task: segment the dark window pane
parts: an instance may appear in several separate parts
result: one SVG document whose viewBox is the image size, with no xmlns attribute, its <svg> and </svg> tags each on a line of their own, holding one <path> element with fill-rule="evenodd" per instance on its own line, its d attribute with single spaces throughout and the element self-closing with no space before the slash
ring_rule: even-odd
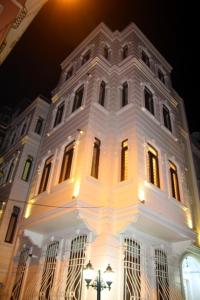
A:
<svg viewBox="0 0 200 300">
<path fill-rule="evenodd" d="M 171 185 L 171 189 L 172 197 L 176 198 L 179 202 L 180 200 L 180 195 L 179 186 L 177 170 L 176 166 L 171 162 L 169 162 L 170 164 L 170 175 Z"/>
<path fill-rule="evenodd" d="M 43 121 L 44 121 L 40 116 L 37 121 L 35 129 L 35 133 L 36 133 L 40 135 L 42 131 Z"/>
<path fill-rule="evenodd" d="M 164 105 L 163 106 L 163 114 L 164 126 L 167 128 L 171 131 L 172 131 L 171 122 L 169 109 Z"/>
<path fill-rule="evenodd" d="M 128 46 L 127 45 L 123 47 L 122 52 L 122 59 L 125 59 L 128 55 Z"/>
<path fill-rule="evenodd" d="M 73 112 L 79 108 L 80 106 L 81 108 L 82 103 L 84 90 L 84 86 L 83 85 L 76 91 L 73 104 L 72 111 Z"/>
<path fill-rule="evenodd" d="M 70 176 L 71 169 L 73 156 L 74 148 L 74 142 L 71 143 L 71 144 L 66 147 L 64 152 L 62 164 L 61 169 L 60 177 L 59 182 L 61 182 L 69 178 Z"/>
<path fill-rule="evenodd" d="M 90 58 L 91 52 L 89 51 L 91 50 L 87 51 L 86 55 L 85 53 L 82 59 L 82 65 L 86 63 Z"/>
<path fill-rule="evenodd" d="M 71 67 L 67 72 L 66 76 L 66 80 L 67 80 L 72 76 L 73 72 L 73 67 Z"/>
<path fill-rule="evenodd" d="M 39 189 L 38 193 L 41 193 L 45 191 L 47 187 L 49 177 L 51 169 L 52 161 L 52 155 L 51 157 L 47 159 L 44 166 L 42 175 Z"/>
<path fill-rule="evenodd" d="M 141 57 L 144 63 L 149 67 L 150 67 L 150 60 L 148 55 L 143 51 L 142 52 Z"/>
<path fill-rule="evenodd" d="M 64 108 L 64 102 L 62 102 L 58 107 L 56 113 L 56 115 L 54 123 L 54 127 L 56 126 L 61 122 L 63 114 Z"/>
<path fill-rule="evenodd" d="M 144 91 L 145 104 L 145 108 L 152 114 L 154 115 L 154 106 L 153 99 L 153 95 L 149 89 L 145 88 Z"/>
<path fill-rule="evenodd" d="M 158 70 L 158 76 L 161 81 L 165 84 L 165 80 L 163 72 L 159 69 Z"/>
<path fill-rule="evenodd" d="M 122 87 L 122 101 L 121 105 L 122 107 L 128 104 L 128 84 L 129 83 L 125 82 Z"/>
<path fill-rule="evenodd" d="M 104 81 L 102 81 L 100 86 L 99 99 L 99 104 L 103 106 L 104 106 L 105 102 L 105 93 L 106 85 Z"/>
</svg>

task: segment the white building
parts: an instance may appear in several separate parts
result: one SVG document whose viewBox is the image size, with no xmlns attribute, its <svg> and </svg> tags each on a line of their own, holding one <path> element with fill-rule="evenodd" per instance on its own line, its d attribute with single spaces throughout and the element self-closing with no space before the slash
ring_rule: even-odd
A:
<svg viewBox="0 0 200 300">
<path fill-rule="evenodd" d="M 40 97 L 39 96 L 36 100 L 17 116 L 14 119 L 10 126 L 10 129 L 6 137 L 3 154 L 0 158 L 0 254 L 0 280 L 1 284 L 0 293 L 7 282 L 8 271 L 11 259 L 13 256 L 18 226 L 20 220 L 23 215 L 23 211 L 29 188 L 34 164 L 36 159 L 38 147 L 40 143 L 42 132 L 43 132 L 49 104 Z"/>
<path fill-rule="evenodd" d="M 171 67 L 135 24 L 131 24 L 121 32 L 117 31 L 113 32 L 102 23 L 66 58 L 62 65 L 62 72 L 59 83 L 52 99 L 45 132 L 40 148 L 36 170 L 34 173 L 23 221 L 20 232 L 14 267 L 18 275 L 10 277 L 9 286 L 12 299 L 65 299 L 69 300 L 96 299 L 96 291 L 92 288 L 87 289 L 82 276 L 82 269 L 90 260 L 96 270 L 104 271 L 109 263 L 115 272 L 114 281 L 110 290 L 102 290 L 103 299 L 123 300 L 175 300 L 180 299 L 195 300 L 200 293 L 200 286 L 194 281 L 199 279 L 199 223 L 196 217 L 199 213 L 199 206 L 197 188 L 185 114 L 182 100 L 172 88 L 170 76 Z M 191 275 L 188 267 L 189 259 L 195 261 L 197 268 L 195 275 Z"/>
</svg>

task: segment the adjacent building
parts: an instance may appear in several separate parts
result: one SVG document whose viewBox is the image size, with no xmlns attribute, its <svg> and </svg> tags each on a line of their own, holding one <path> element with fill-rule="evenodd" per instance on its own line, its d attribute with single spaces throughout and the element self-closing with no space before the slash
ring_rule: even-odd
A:
<svg viewBox="0 0 200 300">
<path fill-rule="evenodd" d="M 62 70 L 59 82 L 53 94 L 46 125 L 28 195 L 24 217 L 21 224 L 12 266 L 8 277 L 6 293 L 13 299 L 60 299 L 71 300 L 96 299 L 96 290 L 91 288 L 87 289 L 83 277 L 83 268 L 90 260 L 95 269 L 103 271 L 109 263 L 115 274 L 111 290 L 102 290 L 103 299 L 123 300 L 178 300 L 182 299 L 197 300 L 200 293 L 199 280 L 200 261 L 199 240 L 199 208 L 198 193 L 187 124 L 182 100 L 173 89 L 170 76 L 171 66 L 137 27 L 133 22 L 122 31 L 112 32 L 105 24 L 100 24 L 61 64 Z M 27 160 L 27 155 L 34 156 L 31 149 L 24 156 L 23 163 Z M 8 210 L 11 215 L 15 213 L 14 208 L 10 206 Z M 20 209 L 18 201 L 11 204 Z"/>
<path fill-rule="evenodd" d="M 21 37 L 24 32 L 30 24 L 33 19 L 37 14 L 47 0 L 1 0 L 0 7 L 1 28 L 0 35 L 0 64 L 2 64 L 5 59 L 10 52 Z"/>
<path fill-rule="evenodd" d="M 13 253 L 15 246 L 18 226 L 22 218 L 31 179 L 38 149 L 44 129 L 45 121 L 47 116 L 49 104 L 39 96 L 36 100 L 23 111 L 13 119 L 3 144 L 4 150 L 0 158 L 0 251 L 1 255 L 0 266 L 0 280 L 1 284 L 0 293 L 5 286 L 8 274 L 9 266 L 12 261 Z"/>
</svg>

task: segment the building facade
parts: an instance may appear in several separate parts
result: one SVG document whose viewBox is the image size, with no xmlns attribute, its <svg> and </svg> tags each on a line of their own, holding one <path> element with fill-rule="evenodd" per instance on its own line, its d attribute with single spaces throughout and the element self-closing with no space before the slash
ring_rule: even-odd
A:
<svg viewBox="0 0 200 300">
<path fill-rule="evenodd" d="M 1 255 L 0 266 L 0 278 L 1 286 L 0 291 L 1 293 L 6 284 L 10 264 L 12 260 L 14 248 L 15 248 L 17 232 L 20 221 L 22 217 L 31 179 L 39 145 L 40 144 L 41 136 L 43 132 L 49 104 L 40 97 L 38 97 L 30 106 L 13 119 L 3 144 L 3 150 L 0 160 L 0 251 Z"/>
<path fill-rule="evenodd" d="M 184 274 L 188 272 L 188 257 L 194 259 L 199 269 L 199 254 L 198 241 L 199 226 L 198 222 L 199 206 L 196 181 L 186 119 L 182 100 L 173 89 L 170 77 L 171 67 L 135 24 L 131 24 L 122 31 L 112 32 L 105 24 L 100 24 L 66 59 L 61 65 L 62 69 L 59 83 L 53 93 L 46 126 L 34 172 L 16 248 L 13 267 L 10 272 L 7 293 L 14 299 L 64 299 L 71 300 L 96 299 L 96 290 L 92 288 L 87 289 L 83 277 L 83 268 L 90 260 L 95 269 L 104 271 L 109 263 L 114 271 L 114 280 L 110 291 L 106 289 L 102 291 L 103 299 L 146 300 L 175 300 L 184 299 L 197 300 L 200 290 L 196 281 L 199 275 L 189 278 Z"/>
</svg>

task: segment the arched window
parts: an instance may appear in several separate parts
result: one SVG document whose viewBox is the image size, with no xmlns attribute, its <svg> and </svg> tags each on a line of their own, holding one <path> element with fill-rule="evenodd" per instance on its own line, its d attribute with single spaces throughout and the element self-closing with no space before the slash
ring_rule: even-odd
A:
<svg viewBox="0 0 200 300">
<path fill-rule="evenodd" d="M 53 156 L 49 157 L 45 162 L 45 164 L 43 170 L 41 179 L 38 193 L 42 193 L 42 192 L 46 191 L 48 183 L 51 170 Z"/>
<path fill-rule="evenodd" d="M 68 179 L 70 177 L 72 162 L 74 150 L 74 142 L 71 143 L 65 147 L 62 163 L 60 176 L 59 181 L 59 182 L 63 182 L 63 181 Z"/>
<path fill-rule="evenodd" d="M 171 193 L 172 197 L 176 198 L 179 202 L 180 200 L 180 194 L 178 178 L 177 169 L 175 164 L 170 161 L 169 162 L 169 170 L 170 174 L 171 188 Z"/>
<path fill-rule="evenodd" d="M 170 298 L 169 287 L 169 283 L 168 266 L 167 257 L 164 251 L 160 249 L 155 249 L 155 266 L 156 280 L 157 300 L 169 300 Z"/>
<path fill-rule="evenodd" d="M 69 300 L 72 299 L 77 300 L 81 300 L 81 299 L 82 277 L 83 273 L 82 271 L 84 266 L 85 256 L 85 247 L 87 239 L 87 235 L 80 235 L 78 236 L 72 240 L 71 244 L 70 257 L 68 267 L 68 271 L 66 284 L 65 295 L 65 300 Z"/>
<path fill-rule="evenodd" d="M 29 175 L 30 177 L 31 170 L 33 159 L 31 156 L 29 156 L 26 161 L 24 165 L 24 167 L 21 179 L 27 182 L 29 179 Z"/>
<path fill-rule="evenodd" d="M 124 293 L 123 300 L 129 300 L 134 299 L 141 300 L 141 252 L 140 245 L 138 242 L 131 238 L 127 238 L 123 241 L 125 242 L 124 265 Z"/>
<path fill-rule="evenodd" d="M 105 97 L 106 85 L 104 81 L 102 81 L 100 85 L 99 98 L 99 104 L 103 106 L 105 105 Z"/>
<path fill-rule="evenodd" d="M 53 285 L 54 281 L 54 277 L 56 268 L 57 258 L 59 246 L 59 242 L 57 241 L 55 241 L 48 245 L 46 252 L 42 276 L 41 285 L 39 295 L 39 300 L 50 300 L 51 298 L 51 292 Z"/>
</svg>

